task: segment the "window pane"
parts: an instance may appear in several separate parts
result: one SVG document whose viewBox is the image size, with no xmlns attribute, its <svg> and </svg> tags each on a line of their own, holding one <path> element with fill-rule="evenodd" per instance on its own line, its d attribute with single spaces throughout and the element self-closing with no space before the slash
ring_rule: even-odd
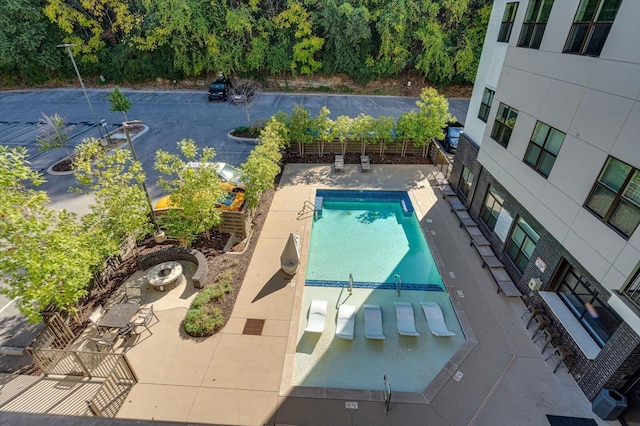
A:
<svg viewBox="0 0 640 426">
<path fill-rule="evenodd" d="M 617 11 L 621 3 L 621 0 L 604 0 L 604 3 L 594 21 L 599 22 L 613 22 L 614 19 L 617 13 Z"/>
<path fill-rule="evenodd" d="M 523 46 L 528 47 L 531 36 L 534 29 L 534 24 L 528 24 L 524 23 L 522 27 L 517 46 L 521 47 Z"/>
<path fill-rule="evenodd" d="M 562 145 L 565 135 L 564 133 L 559 131 L 555 129 L 550 129 L 550 133 L 544 148 L 552 153 L 557 155 Z"/>
<path fill-rule="evenodd" d="M 594 191 L 587 204 L 589 208 L 596 212 L 600 217 L 604 217 L 609 209 L 615 197 L 615 193 L 603 186 L 597 185 Z"/>
<path fill-rule="evenodd" d="M 640 207 L 640 170 L 636 170 L 630 181 L 629 181 L 623 194 L 623 196 L 631 201 Z"/>
<path fill-rule="evenodd" d="M 602 183 L 614 191 L 619 191 L 632 167 L 616 159 L 610 158 L 599 180 Z"/>
<path fill-rule="evenodd" d="M 511 108 L 509 111 L 508 117 L 505 123 L 506 124 L 511 128 L 513 129 L 514 126 L 518 115 L 518 110 Z"/>
<path fill-rule="evenodd" d="M 587 22 L 591 21 L 596 11 L 598 4 L 599 0 L 582 0 L 577 12 L 574 22 Z"/>
<path fill-rule="evenodd" d="M 531 258 L 536 247 L 536 244 L 532 241 L 530 239 L 526 239 L 526 240 L 522 249 L 523 252 L 529 260 Z"/>
<path fill-rule="evenodd" d="M 544 176 L 548 177 L 555 161 L 556 157 L 552 155 L 545 151 L 542 154 L 542 156 L 537 168 Z"/>
<path fill-rule="evenodd" d="M 544 24 L 536 24 L 534 30 L 531 43 L 530 42 L 530 47 L 536 49 L 540 48 L 542 37 L 543 39 L 544 32 L 546 28 L 546 24 L 542 23 Z"/>
<path fill-rule="evenodd" d="M 499 108 L 497 113 L 496 118 L 497 119 L 503 122 L 507 121 L 506 120 L 506 117 L 508 112 L 508 108 L 505 104 L 501 103 L 500 102 Z"/>
<path fill-rule="evenodd" d="M 510 258 L 515 262 L 518 254 L 519 253 L 519 249 L 517 245 L 512 242 L 511 241 L 507 248 L 507 253 Z"/>
<path fill-rule="evenodd" d="M 548 22 L 548 20 L 553 4 L 553 0 L 544 0 L 544 3 L 542 7 L 538 21 L 539 22 Z"/>
<path fill-rule="evenodd" d="M 510 138 L 512 132 L 510 131 L 512 130 L 506 127 L 505 126 L 503 134 L 500 140 L 500 143 L 504 146 L 506 147 L 508 145 Z"/>
<path fill-rule="evenodd" d="M 492 95 L 493 92 L 489 89 L 485 88 L 485 89 L 483 94 L 482 103 L 489 104 L 490 104 Z"/>
<path fill-rule="evenodd" d="M 626 201 L 622 201 L 617 207 L 610 220 L 611 224 L 613 225 L 629 237 L 634 232 L 640 221 L 640 208 Z"/>
<path fill-rule="evenodd" d="M 566 52 L 575 53 L 580 53 L 581 47 L 586 35 L 589 25 L 587 24 L 574 24 L 571 29 L 571 31 L 565 49 Z"/>
<path fill-rule="evenodd" d="M 549 131 L 549 126 L 543 123 L 538 121 L 534 129 L 531 139 L 531 141 L 535 143 L 540 146 L 544 146 L 545 140 Z"/>
<path fill-rule="evenodd" d="M 542 149 L 536 145 L 531 143 L 530 143 L 528 147 L 527 151 L 525 155 L 524 161 L 531 166 L 535 168 Z"/>
<path fill-rule="evenodd" d="M 592 27 L 591 34 L 587 45 L 584 50 L 584 55 L 589 55 L 598 56 L 602 50 L 603 47 L 610 29 L 610 24 L 604 24 L 602 25 L 597 25 Z"/>
<path fill-rule="evenodd" d="M 517 247 L 522 247 L 523 244 L 526 236 L 525 232 L 518 226 L 516 226 L 513 233 L 512 238 L 514 242 L 519 246 Z"/>
<path fill-rule="evenodd" d="M 533 229 L 524 219 L 520 218 L 518 220 L 518 224 L 528 235 L 536 244 L 539 240 L 539 236 L 538 235 Z"/>
</svg>

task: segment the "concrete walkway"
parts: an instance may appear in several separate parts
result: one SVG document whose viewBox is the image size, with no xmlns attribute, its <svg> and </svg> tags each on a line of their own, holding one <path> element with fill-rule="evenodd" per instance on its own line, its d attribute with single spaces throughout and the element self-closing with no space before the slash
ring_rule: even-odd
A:
<svg viewBox="0 0 640 426">
<path fill-rule="evenodd" d="M 600 425 L 619 423 L 601 420 L 591 412 L 591 406 L 563 366 L 553 375 L 551 361 L 546 362 L 540 352 L 541 343 L 534 343 L 520 316 L 525 308 L 520 299 L 496 294 L 496 286 L 488 272 L 482 268 L 480 259 L 437 189 L 433 189 L 428 178 L 433 169 L 426 165 L 372 165 L 371 173 L 360 173 L 360 165 L 346 165 L 344 172 L 336 174 L 329 165 L 290 164 L 286 167 L 258 242 L 252 241 L 256 248 L 230 320 L 221 333 L 206 339 L 194 339 L 185 335 L 180 326 L 187 307 L 157 306 L 159 321 L 151 326 L 152 336 L 145 331 L 126 353 L 139 378 L 118 414 L 118 418 L 233 425 L 492 425 L 548 425 L 546 414 L 592 418 Z M 301 236 L 303 263 L 306 258 L 312 219 L 310 215 L 298 216 L 305 200 L 312 200 L 317 188 L 408 190 L 468 340 L 431 384 L 426 384 L 423 393 L 393 393 L 389 414 L 385 415 L 381 380 L 380 390 L 362 391 L 290 387 L 305 274 L 304 262 L 293 279 L 281 272 L 279 258 L 290 231 Z M 243 330 L 247 319 L 265 320 L 262 335 L 244 335 Z M 346 409 L 346 401 L 358 402 L 358 410 Z"/>
</svg>

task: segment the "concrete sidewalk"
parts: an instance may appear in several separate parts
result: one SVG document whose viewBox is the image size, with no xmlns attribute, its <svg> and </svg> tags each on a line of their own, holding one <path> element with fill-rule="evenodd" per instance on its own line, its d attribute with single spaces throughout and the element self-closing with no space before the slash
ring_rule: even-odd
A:
<svg viewBox="0 0 640 426">
<path fill-rule="evenodd" d="M 551 361 L 546 362 L 540 352 L 541 343 L 531 342 L 531 332 L 520 317 L 525 308 L 520 299 L 496 294 L 496 286 L 488 271 L 481 268 L 481 261 L 449 207 L 428 179 L 434 167 L 426 165 L 372 165 L 371 173 L 360 173 L 360 165 L 346 165 L 343 172 L 335 174 L 330 165 L 291 164 L 286 166 L 259 239 L 251 241 L 256 247 L 230 320 L 221 332 L 207 339 L 194 339 L 185 335 L 180 326 L 187 307 L 156 306 L 159 320 L 126 353 L 139 378 L 118 414 L 118 418 L 233 425 L 425 425 L 548 425 L 546 414 L 592 418 L 600 425 L 619 423 L 601 420 L 591 412 L 591 405 L 563 366 L 553 375 Z M 380 390 L 362 391 L 290 387 L 296 348 L 307 253 L 312 217 L 299 214 L 305 200 L 312 200 L 317 188 L 404 190 L 408 191 L 468 340 L 421 394 L 393 392 L 389 414 L 385 415 L 381 380 Z M 303 265 L 293 279 L 281 272 L 279 258 L 290 231 L 301 236 Z M 243 334 L 247 319 L 265 320 L 261 335 Z M 358 402 L 358 410 L 346 410 L 346 401 Z"/>
</svg>

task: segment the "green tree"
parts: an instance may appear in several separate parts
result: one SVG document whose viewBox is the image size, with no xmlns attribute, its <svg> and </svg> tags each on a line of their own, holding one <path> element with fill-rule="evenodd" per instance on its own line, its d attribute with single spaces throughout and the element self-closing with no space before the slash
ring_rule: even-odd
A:
<svg viewBox="0 0 640 426">
<path fill-rule="evenodd" d="M 333 122 L 329 117 L 330 111 L 326 106 L 323 106 L 317 116 L 312 120 L 311 127 L 314 136 L 318 143 L 318 151 L 320 156 L 323 156 L 326 144 L 330 142 L 333 138 L 332 132 Z"/>
<path fill-rule="evenodd" d="M 419 109 L 417 116 L 417 127 L 415 131 L 414 145 L 418 147 L 423 147 L 423 156 L 427 155 L 427 148 L 433 139 L 440 139 L 444 138 L 444 134 L 443 129 L 447 123 L 457 120 L 448 111 L 449 104 L 446 98 L 438 93 L 436 89 L 432 88 L 424 88 L 421 94 L 420 100 L 415 102 Z"/>
<path fill-rule="evenodd" d="M 106 153 L 96 138 L 84 139 L 82 144 L 76 147 L 74 161 L 75 176 L 78 184 L 85 187 L 95 195 L 95 201 L 90 205 L 91 213 L 85 216 L 85 222 L 91 227 L 104 234 L 105 246 L 108 255 L 115 255 L 119 253 L 121 244 L 125 241 L 133 249 L 137 251 L 137 242 L 153 231 L 149 216 L 149 207 L 146 195 L 140 185 L 145 180 L 145 174 L 140 163 L 132 160 L 130 151 L 121 149 Z"/>
<path fill-rule="evenodd" d="M 0 272 L 6 285 L 0 287 L 0 292 L 15 300 L 17 306 L 30 322 L 39 322 L 42 312 L 50 307 L 73 314 L 77 313 L 77 303 L 87 293 L 86 288 L 92 277 L 92 271 L 103 259 L 99 245 L 95 245 L 91 230 L 87 230 L 77 216 L 64 210 L 50 210 L 47 206 L 49 200 L 45 192 L 30 188 L 40 184 L 44 181 L 41 175 L 30 168 L 26 159 L 27 151 L 21 148 L 10 149 L 0 146 L 0 259 Z"/>
<path fill-rule="evenodd" d="M 298 73 L 305 75 L 312 75 L 322 67 L 322 63 L 316 59 L 316 55 L 322 48 L 324 44 L 324 39 L 313 35 L 312 29 L 313 21 L 313 15 L 306 10 L 303 4 L 295 0 L 290 2 L 288 8 L 275 17 L 274 21 L 277 28 L 282 30 L 291 28 L 293 31 L 293 38 L 295 41 L 292 46 L 293 50 L 293 56 L 290 66 L 290 70 L 294 75 Z"/>
<path fill-rule="evenodd" d="M 298 148 L 298 152 L 300 156 L 304 156 L 305 152 L 305 145 L 313 142 L 313 137 L 309 131 L 310 126 L 312 125 L 312 121 L 310 113 L 305 107 L 296 103 L 289 118 L 289 128 L 291 141 L 296 141 Z"/>
<path fill-rule="evenodd" d="M 0 54 L 0 82 L 15 84 L 22 82 L 29 84 L 44 82 L 51 73 L 59 72 L 62 68 L 61 56 L 55 47 L 63 37 L 59 29 L 48 20 L 39 4 L 30 0 L 0 0 Z"/>
<path fill-rule="evenodd" d="M 75 49 L 82 53 L 81 59 L 95 64 L 98 60 L 98 52 L 105 48 L 105 46 L 118 44 L 137 28 L 139 24 L 139 17 L 129 9 L 129 3 L 122 0 L 102 0 L 86 1 L 58 0 L 47 0 L 43 10 L 46 16 L 53 22 L 57 24 L 62 31 L 66 33 L 65 42 L 75 44 Z"/>
<path fill-rule="evenodd" d="M 66 124 L 66 122 L 64 118 L 57 114 L 50 116 L 43 114 L 37 126 L 38 130 L 36 141 L 40 150 L 45 151 L 51 149 L 63 148 L 68 156 L 72 155 L 68 146 L 69 139 L 69 134 L 74 127 Z"/>
<path fill-rule="evenodd" d="M 280 161 L 282 156 L 281 151 L 287 144 L 286 140 L 287 129 L 284 123 L 272 118 L 267 124 L 261 134 L 261 143 L 252 150 L 246 161 L 241 167 L 241 172 L 246 185 L 246 200 L 249 208 L 254 208 L 258 206 L 260 197 L 263 193 L 274 187 L 276 177 L 281 171 Z"/>
<path fill-rule="evenodd" d="M 374 137 L 376 132 L 375 123 L 375 119 L 369 115 L 361 113 L 354 119 L 353 124 L 353 133 L 360 138 L 361 144 L 361 155 L 366 155 L 366 149 L 369 144 L 377 143 L 378 139 Z"/>
<path fill-rule="evenodd" d="M 341 145 L 341 154 L 344 155 L 346 151 L 347 140 L 353 137 L 353 118 L 347 116 L 341 115 L 334 121 L 333 131 L 334 137 L 338 139 Z"/>
<path fill-rule="evenodd" d="M 115 112 L 122 112 L 124 115 L 124 122 L 128 121 L 127 112 L 133 107 L 133 103 L 120 91 L 118 87 L 115 87 L 107 96 L 106 98 L 109 103 L 111 103 L 110 111 Z"/>
<path fill-rule="evenodd" d="M 171 204 L 174 208 L 168 210 L 163 220 L 163 224 L 169 236 L 177 238 L 182 246 L 189 246 L 198 235 L 204 233 L 206 238 L 210 238 L 210 230 L 222 222 L 221 213 L 216 208 L 219 199 L 226 195 L 226 189 L 220 186 L 220 181 L 215 167 L 207 163 L 215 157 L 215 150 L 210 147 L 203 148 L 201 154 L 198 147 L 192 139 L 183 139 L 177 144 L 181 154 L 173 154 L 162 150 L 156 151 L 155 169 L 161 172 L 163 176 L 158 177 L 158 183 L 162 189 L 171 194 Z M 193 167 L 187 167 L 185 162 L 182 158 L 198 164 Z"/>
<path fill-rule="evenodd" d="M 379 154 L 383 159 L 386 148 L 387 144 L 393 139 L 393 130 L 396 122 L 395 118 L 391 117 L 384 116 L 380 116 L 375 119 L 374 128 L 374 139 L 376 139 L 379 146 Z"/>
</svg>

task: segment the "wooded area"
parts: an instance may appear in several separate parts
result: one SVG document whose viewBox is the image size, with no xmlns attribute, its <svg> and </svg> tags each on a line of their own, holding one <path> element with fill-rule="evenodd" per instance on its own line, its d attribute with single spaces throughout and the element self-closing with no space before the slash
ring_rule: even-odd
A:
<svg viewBox="0 0 640 426">
<path fill-rule="evenodd" d="M 74 72 L 65 51 L 55 47 L 63 43 L 75 43 L 74 53 L 82 75 L 103 76 L 112 83 L 137 82 L 159 78 L 172 80 L 199 76 L 221 71 L 225 74 L 256 78 L 282 74 L 302 75 L 345 74 L 362 83 L 375 78 L 393 77 L 405 72 L 417 72 L 433 85 L 468 84 L 474 80 L 491 8 L 491 0 L 373 0 L 343 1 L 278 0 L 220 1 L 178 0 L 104 0 L 86 1 L 64 0 L 0 0 L 0 85 L 33 85 L 70 77 Z"/>
</svg>

